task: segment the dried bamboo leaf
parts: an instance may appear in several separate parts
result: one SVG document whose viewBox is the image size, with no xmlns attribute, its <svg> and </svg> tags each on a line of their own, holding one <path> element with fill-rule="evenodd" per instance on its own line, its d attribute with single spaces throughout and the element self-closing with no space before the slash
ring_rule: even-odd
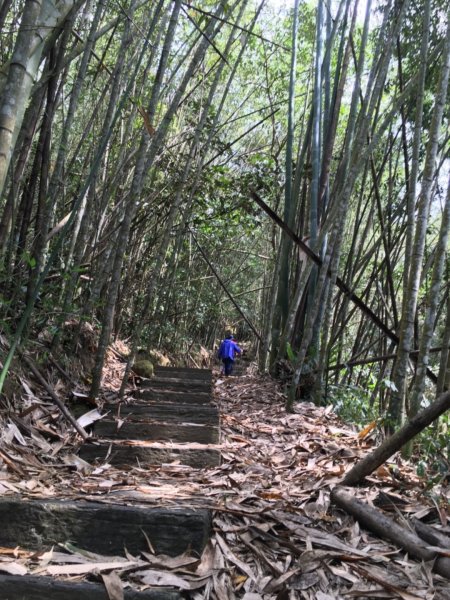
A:
<svg viewBox="0 0 450 600">
<path fill-rule="evenodd" d="M 13 575 L 20 575 L 22 576 L 28 574 L 28 569 L 22 564 L 15 562 L 6 562 L 0 561 L 0 572 L 4 572 Z"/>
<path fill-rule="evenodd" d="M 122 582 L 120 578 L 117 573 L 114 571 L 108 574 L 102 574 L 101 576 L 107 592 L 109 600 L 124 600 L 124 590 Z"/>
<path fill-rule="evenodd" d="M 71 565 L 52 565 L 47 567 L 46 570 L 49 575 L 81 575 L 94 572 L 95 571 L 106 571 L 115 569 L 120 570 L 138 566 L 139 562 L 125 561 L 121 562 L 115 561 L 113 562 L 96 562 Z"/>
</svg>

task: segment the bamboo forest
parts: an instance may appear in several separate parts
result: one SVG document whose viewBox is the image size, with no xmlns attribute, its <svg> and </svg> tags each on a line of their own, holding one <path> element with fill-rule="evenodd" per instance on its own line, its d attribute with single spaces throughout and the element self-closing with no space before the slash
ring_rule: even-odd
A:
<svg viewBox="0 0 450 600">
<path fill-rule="evenodd" d="M 0 0 L 0 521 L 0 600 L 220 600 L 449 599 L 450 559 L 450 242 L 450 8 L 446 0 Z"/>
</svg>

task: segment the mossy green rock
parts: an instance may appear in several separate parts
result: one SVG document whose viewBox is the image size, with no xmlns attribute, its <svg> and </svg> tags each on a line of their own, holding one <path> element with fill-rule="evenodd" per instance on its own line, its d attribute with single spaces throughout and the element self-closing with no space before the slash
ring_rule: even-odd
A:
<svg viewBox="0 0 450 600">
<path fill-rule="evenodd" d="M 157 350 L 152 349 L 138 348 L 136 355 L 136 363 L 142 361 L 150 361 L 153 365 L 164 366 L 170 366 L 170 359 L 161 352 Z"/>
<path fill-rule="evenodd" d="M 137 375 L 141 377 L 149 378 L 153 377 L 154 373 L 154 369 L 153 365 L 150 361 L 146 360 L 139 360 L 134 363 L 132 368 L 133 372 Z"/>
</svg>

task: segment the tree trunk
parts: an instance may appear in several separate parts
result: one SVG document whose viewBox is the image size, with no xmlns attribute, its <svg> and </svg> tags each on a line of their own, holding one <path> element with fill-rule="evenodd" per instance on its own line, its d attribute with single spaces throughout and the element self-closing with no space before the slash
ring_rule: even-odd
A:
<svg viewBox="0 0 450 600">
<path fill-rule="evenodd" d="M 428 142 L 421 190 L 418 203 L 418 210 L 415 233 L 408 284 L 406 304 L 402 313 L 399 338 L 398 356 L 392 378 L 398 391 L 391 394 L 388 413 L 389 417 L 389 426 L 391 430 L 403 420 L 405 407 L 406 370 L 408 356 L 412 347 L 415 317 L 423 262 L 426 233 L 428 222 L 431 198 L 432 186 L 436 170 L 436 160 L 439 143 L 439 135 L 447 94 L 450 66 L 450 17 L 449 15 L 439 81 L 435 99 L 435 103 Z"/>
<path fill-rule="evenodd" d="M 43 0 L 42 4 L 37 0 L 27 0 L 24 8 L 24 12 L 13 56 L 10 64 L 0 70 L 0 197 L 2 195 L 11 158 L 14 150 L 33 83 L 38 71 L 45 41 L 61 24 L 74 6 L 74 0 L 60 0 L 57 7 L 52 0 Z M 34 35 L 30 36 L 30 31 L 35 31 Z"/>
<path fill-rule="evenodd" d="M 443 212 L 438 242 L 434 252 L 434 260 L 433 271 L 430 286 L 428 293 L 427 310 L 422 332 L 414 384 L 411 394 L 410 411 L 410 415 L 413 416 L 419 411 L 423 398 L 425 388 L 426 376 L 426 372 L 429 362 L 431 345 L 435 328 L 438 307 L 447 251 L 447 244 L 450 225 L 450 177 L 449 179 L 445 206 Z"/>
</svg>

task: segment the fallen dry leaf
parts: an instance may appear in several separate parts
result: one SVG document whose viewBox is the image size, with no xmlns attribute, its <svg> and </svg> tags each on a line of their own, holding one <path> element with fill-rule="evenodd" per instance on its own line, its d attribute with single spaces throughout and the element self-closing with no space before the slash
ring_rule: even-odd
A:
<svg viewBox="0 0 450 600">
<path fill-rule="evenodd" d="M 107 592 L 109 600 L 124 600 L 124 591 L 122 582 L 120 578 L 117 573 L 114 571 L 108 574 L 102 574 L 101 576 Z"/>
<path fill-rule="evenodd" d="M 5 495 L 17 493 L 25 497 L 60 497 L 108 503 L 137 503 L 154 506 L 210 507 L 213 512 L 213 535 L 200 557 L 185 554 L 173 558 L 148 552 L 137 558 L 124 551 L 124 558 L 102 557 L 65 544 L 68 553 L 54 550 L 51 556 L 10 549 L 0 555 L 11 560 L 0 563 L 35 575 L 52 573 L 59 578 L 87 578 L 97 571 L 102 573 L 110 599 L 120 598 L 120 586 L 177 587 L 196 600 L 320 600 L 343 598 L 391 598 L 448 600 L 447 582 L 431 572 L 431 567 L 408 559 L 397 547 L 377 538 L 329 502 L 330 492 L 350 467 L 374 445 L 367 431 L 365 436 L 340 421 L 329 405 L 325 408 L 302 402 L 295 404 L 295 414 L 286 415 L 282 391 L 270 377 L 244 376 L 223 380 L 215 388 L 215 399 L 221 410 L 221 444 L 176 443 L 154 440 L 141 443 L 124 439 L 124 445 L 141 445 L 156 449 L 198 450 L 206 447 L 222 450 L 222 463 L 206 470 L 182 464 L 182 458 L 144 467 L 136 463 L 123 471 L 106 462 L 93 468 L 74 459 L 73 435 L 52 405 L 37 397 L 37 388 L 26 383 L 23 412 L 24 427 L 16 422 L 26 447 L 11 432 L 0 448 L 0 492 Z M 393 461 L 401 480 L 386 469 L 372 475 L 366 487 L 354 491 L 365 501 L 373 504 L 380 495 L 390 500 L 382 507 L 403 516 L 438 520 L 444 530 L 447 517 L 445 505 L 436 505 L 425 493 L 413 466 L 394 457 Z M 125 363 L 110 351 L 104 379 L 109 394 L 119 389 Z M 81 400 L 86 395 L 80 386 Z"/>
<path fill-rule="evenodd" d="M 15 562 L 6 562 L 0 561 L 0 571 L 7 573 L 11 575 L 20 575 L 22 576 L 28 574 L 28 569 L 22 564 Z"/>
<path fill-rule="evenodd" d="M 46 568 L 49 575 L 80 575 L 96 571 L 100 572 L 102 571 L 127 569 L 138 566 L 138 562 L 125 561 L 121 562 L 116 561 L 112 562 L 94 562 L 81 564 L 67 565 L 51 565 Z"/>
</svg>

